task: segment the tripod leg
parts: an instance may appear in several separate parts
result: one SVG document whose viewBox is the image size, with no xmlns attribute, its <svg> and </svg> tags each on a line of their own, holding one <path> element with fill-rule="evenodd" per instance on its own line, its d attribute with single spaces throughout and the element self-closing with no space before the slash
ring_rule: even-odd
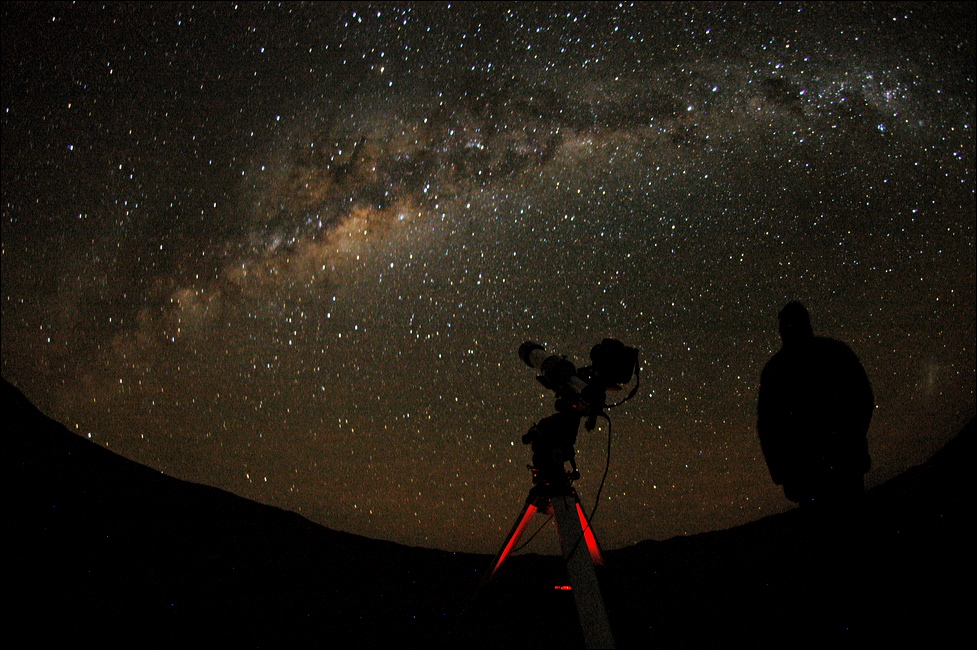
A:
<svg viewBox="0 0 977 650">
<path fill-rule="evenodd" d="M 512 551 L 517 545 L 527 526 L 537 511 L 537 507 L 534 500 L 527 500 L 523 510 L 513 527 L 507 542 L 497 557 L 494 563 L 491 571 L 487 579 L 490 580 L 495 574 Z"/>
<path fill-rule="evenodd" d="M 603 566 L 604 562 L 601 551 L 593 531 L 578 499 L 576 502 L 576 509 L 584 535 L 584 541 L 586 542 L 593 564 L 597 566 Z"/>
<path fill-rule="evenodd" d="M 611 648 L 615 646 L 593 563 L 579 547 L 582 537 L 586 537 L 578 510 L 574 512 L 579 506 L 575 495 L 556 496 L 551 499 L 563 554 L 565 559 L 586 648 Z"/>
</svg>

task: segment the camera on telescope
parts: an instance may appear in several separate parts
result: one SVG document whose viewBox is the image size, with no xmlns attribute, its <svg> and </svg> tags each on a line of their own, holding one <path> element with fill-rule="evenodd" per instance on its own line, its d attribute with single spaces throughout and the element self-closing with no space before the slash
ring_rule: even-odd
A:
<svg viewBox="0 0 977 650">
<path fill-rule="evenodd" d="M 591 365 L 578 369 L 564 356 L 547 353 L 544 347 L 532 341 L 526 341 L 519 347 L 519 356 L 529 366 L 539 371 L 537 379 L 543 386 L 556 393 L 556 407 L 558 411 L 574 411 L 589 417 L 588 429 L 592 429 L 591 420 L 602 413 L 605 407 L 606 393 L 608 389 L 616 390 L 629 383 L 638 370 L 638 350 L 627 346 L 615 339 L 605 338 L 590 350 Z"/>
</svg>

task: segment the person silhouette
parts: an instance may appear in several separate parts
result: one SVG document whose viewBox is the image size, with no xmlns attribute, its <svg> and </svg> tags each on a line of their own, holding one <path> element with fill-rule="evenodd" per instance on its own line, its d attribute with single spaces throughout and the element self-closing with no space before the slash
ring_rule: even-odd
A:
<svg viewBox="0 0 977 650">
<path fill-rule="evenodd" d="M 786 304 L 779 314 L 779 328 L 783 346 L 766 364 L 761 375 L 757 413 L 757 429 L 763 453 L 774 483 L 783 486 L 786 498 L 801 505 L 850 503 L 858 498 L 864 488 L 864 475 L 872 466 L 867 446 L 867 432 L 874 408 L 874 395 L 868 378 L 856 354 L 844 343 L 826 337 L 814 336 L 808 311 L 797 301 Z"/>
</svg>

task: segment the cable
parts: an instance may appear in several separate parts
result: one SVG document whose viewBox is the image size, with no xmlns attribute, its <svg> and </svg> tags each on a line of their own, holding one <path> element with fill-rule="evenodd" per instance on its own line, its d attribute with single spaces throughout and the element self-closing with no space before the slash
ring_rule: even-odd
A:
<svg viewBox="0 0 977 650">
<path fill-rule="evenodd" d="M 603 474 L 597 493 L 594 506 L 588 520 L 588 529 L 599 504 L 600 495 L 604 487 L 610 464 L 611 447 L 612 425 L 610 417 L 604 413 L 599 414 L 607 421 L 608 427 L 608 434 L 605 467 Z"/>
<path fill-rule="evenodd" d="M 605 467 L 597 493 L 594 506 L 587 521 L 587 525 L 583 529 L 580 536 L 575 543 L 574 546 L 565 558 L 567 562 L 573 557 L 579 546 L 581 541 L 585 538 L 587 531 L 591 529 L 592 522 L 600 502 L 600 496 L 606 481 L 609 470 L 610 462 L 611 444 L 612 426 L 610 417 L 603 412 L 599 415 L 606 420 L 608 425 L 608 440 L 606 456 Z"/>
<path fill-rule="evenodd" d="M 600 496 L 604 487 L 609 470 L 611 453 L 612 431 L 612 423 L 609 415 L 602 411 L 597 417 L 602 417 L 607 421 L 608 429 L 606 458 L 605 459 L 605 468 L 598 489 L 594 505 L 582 534 L 581 539 L 591 527 L 593 519 L 600 503 Z M 606 409 L 617 407 L 631 399 L 638 391 L 640 384 L 640 364 L 636 361 L 634 370 L 635 376 L 635 385 L 626 397 L 617 403 L 605 406 Z M 579 540 L 575 546 L 573 552 L 579 544 Z"/>
<path fill-rule="evenodd" d="M 529 545 L 534 538 L 540 533 L 553 518 L 553 514 L 549 517 L 548 517 L 532 536 L 531 536 L 522 544 L 516 548 L 510 551 L 509 555 L 513 555 L 524 548 Z"/>
</svg>

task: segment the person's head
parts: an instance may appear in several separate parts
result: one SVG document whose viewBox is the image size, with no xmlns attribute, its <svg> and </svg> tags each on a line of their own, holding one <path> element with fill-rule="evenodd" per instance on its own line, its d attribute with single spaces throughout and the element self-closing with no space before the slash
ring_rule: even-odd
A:
<svg viewBox="0 0 977 650">
<path fill-rule="evenodd" d="M 779 330 L 783 343 L 787 345 L 808 339 L 813 336 L 813 332 L 808 311 L 800 302 L 791 301 L 779 312 Z"/>
</svg>

